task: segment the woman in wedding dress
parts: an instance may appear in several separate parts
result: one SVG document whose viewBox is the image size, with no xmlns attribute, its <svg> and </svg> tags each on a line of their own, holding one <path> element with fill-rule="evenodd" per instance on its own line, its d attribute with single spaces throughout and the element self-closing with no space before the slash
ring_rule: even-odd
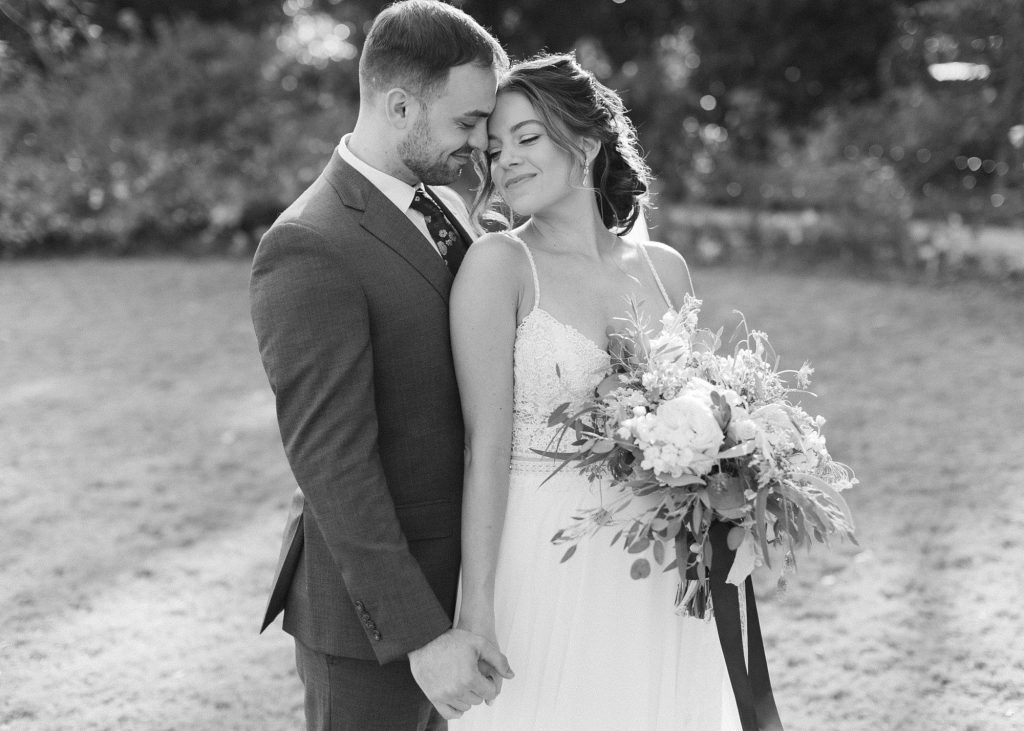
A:
<svg viewBox="0 0 1024 731">
<path fill-rule="evenodd" d="M 549 414 L 562 402 L 578 402 L 590 395 L 609 365 L 607 341 L 632 296 L 654 324 L 691 289 L 687 267 L 678 253 L 664 245 L 627 237 L 645 202 L 648 176 L 620 98 L 567 56 L 548 56 L 517 64 L 500 83 L 496 107 L 488 122 L 489 142 L 484 197 L 493 191 L 525 223 L 513 230 L 485 235 L 470 248 L 453 288 L 451 302 L 453 347 L 466 424 L 467 456 L 463 516 L 463 574 L 459 626 L 493 640 L 507 656 L 515 673 L 492 704 L 472 707 L 451 729 L 629 729 L 739 729 L 739 722 L 714 623 L 675 615 L 676 572 L 656 573 L 641 581 L 629 578 L 634 558 L 602 533 L 583 540 L 574 556 L 561 563 L 565 547 L 552 545 L 551 537 L 579 511 L 616 498 L 609 481 L 590 482 L 568 467 L 544 482 L 558 464 L 531 451 L 549 449 L 557 430 L 546 425 Z"/>
</svg>

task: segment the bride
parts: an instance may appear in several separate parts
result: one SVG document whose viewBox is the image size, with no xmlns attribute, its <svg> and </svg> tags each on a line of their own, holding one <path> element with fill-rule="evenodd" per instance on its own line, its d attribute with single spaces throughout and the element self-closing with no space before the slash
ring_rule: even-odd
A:
<svg viewBox="0 0 1024 731">
<path fill-rule="evenodd" d="M 451 297 L 452 338 L 467 433 L 467 464 L 464 495 L 462 596 L 458 626 L 493 640 L 507 656 L 515 672 L 492 705 L 472 708 L 452 729 L 739 729 L 739 722 L 714 623 L 675 615 L 676 572 L 662 573 L 635 582 L 628 576 L 633 557 L 600 535 L 583 541 L 574 557 L 560 563 L 564 550 L 549 540 L 577 511 L 614 498 L 610 481 L 591 483 L 568 468 L 545 482 L 557 464 L 531 450 L 552 448 L 548 416 L 560 403 L 580 401 L 591 393 L 609 365 L 606 343 L 631 296 L 654 324 L 692 288 L 684 260 L 668 246 L 627 237 L 645 204 L 648 174 L 620 98 L 567 56 L 553 54 L 515 65 L 499 85 L 497 104 L 488 123 L 489 140 L 483 200 L 494 193 L 525 223 L 513 230 L 485 235 L 471 247 L 461 267 Z"/>
</svg>

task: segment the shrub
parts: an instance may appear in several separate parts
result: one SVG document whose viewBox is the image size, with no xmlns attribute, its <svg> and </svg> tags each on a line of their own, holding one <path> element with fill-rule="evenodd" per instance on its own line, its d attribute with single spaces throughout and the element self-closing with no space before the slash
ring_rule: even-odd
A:
<svg viewBox="0 0 1024 731">
<path fill-rule="evenodd" d="M 25 69 L 0 89 L 0 139 L 9 140 L 0 151 L 0 254 L 6 256 L 95 251 L 118 254 L 167 250 L 200 253 L 251 247 L 261 230 L 318 173 L 340 135 L 352 124 L 353 114 L 343 86 L 327 73 L 297 82 L 301 70 L 282 57 L 271 36 L 257 36 L 225 27 L 188 22 L 159 28 L 154 42 L 137 39 L 91 49 L 47 75 Z"/>
<path fill-rule="evenodd" d="M 809 139 L 800 148 L 782 149 L 770 162 L 744 161 L 731 155 L 727 147 L 705 161 L 687 177 L 689 207 L 667 211 L 659 219 L 685 252 L 704 262 L 727 261 L 785 262 L 807 265 L 834 263 L 870 272 L 903 268 L 909 260 L 907 227 L 911 210 L 909 198 L 895 170 L 870 159 L 840 160 L 828 154 L 829 141 L 820 135 Z M 712 214 L 708 207 L 724 209 Z"/>
</svg>

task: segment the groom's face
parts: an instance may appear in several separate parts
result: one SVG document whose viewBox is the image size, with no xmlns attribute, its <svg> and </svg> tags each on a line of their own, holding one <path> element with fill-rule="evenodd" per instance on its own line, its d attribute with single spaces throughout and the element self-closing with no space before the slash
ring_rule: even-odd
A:
<svg viewBox="0 0 1024 731">
<path fill-rule="evenodd" d="M 474 151 L 482 151 L 486 145 L 486 121 L 494 107 L 497 79 L 495 71 L 470 64 L 450 68 L 447 84 L 430 98 L 421 101 L 415 121 L 399 148 L 399 154 L 405 166 L 422 182 L 431 185 L 443 185 L 453 182 L 460 174 L 463 167 L 470 162 Z"/>
</svg>

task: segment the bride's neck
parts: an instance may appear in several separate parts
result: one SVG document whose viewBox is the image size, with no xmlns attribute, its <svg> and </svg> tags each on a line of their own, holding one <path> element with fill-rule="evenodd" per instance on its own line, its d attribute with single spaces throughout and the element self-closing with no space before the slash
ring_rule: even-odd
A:
<svg viewBox="0 0 1024 731">
<path fill-rule="evenodd" d="M 595 207 L 588 212 L 571 211 L 567 208 L 543 211 L 533 215 L 525 227 L 539 244 L 554 251 L 596 256 L 600 256 L 610 240 L 615 238 L 604 225 Z"/>
</svg>

